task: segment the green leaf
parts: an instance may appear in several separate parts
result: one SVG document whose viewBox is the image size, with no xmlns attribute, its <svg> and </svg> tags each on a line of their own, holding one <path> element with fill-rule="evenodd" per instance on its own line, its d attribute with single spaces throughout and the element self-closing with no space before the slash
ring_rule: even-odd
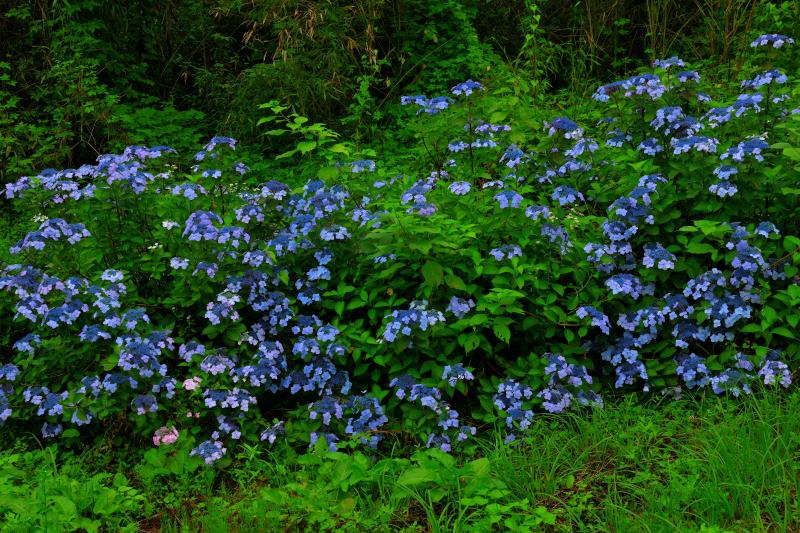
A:
<svg viewBox="0 0 800 533">
<path fill-rule="evenodd" d="M 783 148 L 783 154 L 789 158 L 795 161 L 800 161 L 800 148 L 791 146 Z"/>
<path fill-rule="evenodd" d="M 496 337 L 507 344 L 510 342 L 511 333 L 509 328 L 505 325 L 501 324 L 495 324 L 493 327 L 493 331 Z"/>
<path fill-rule="evenodd" d="M 302 153 L 300 154 L 305 154 L 316 148 L 317 144 L 315 141 L 303 141 L 298 143 L 296 149 Z"/>
<path fill-rule="evenodd" d="M 280 270 L 278 274 L 278 278 L 283 284 L 288 286 L 289 282 L 289 274 L 287 270 Z"/>
<path fill-rule="evenodd" d="M 458 343 L 465 348 L 463 349 L 468 353 L 479 347 L 481 336 L 475 333 L 466 333 L 458 336 Z"/>
<path fill-rule="evenodd" d="M 776 327 L 771 330 L 772 333 L 788 338 L 793 339 L 797 338 L 796 337 L 796 335 L 790 330 L 784 327 Z"/>
<path fill-rule="evenodd" d="M 455 275 L 452 274 L 445 276 L 444 280 L 448 287 L 458 290 L 466 290 L 466 286 L 463 280 L 459 277 Z"/>
<path fill-rule="evenodd" d="M 686 251 L 693 254 L 716 254 L 717 248 L 705 243 L 695 242 L 694 241 L 689 243 L 686 247 Z"/>
<path fill-rule="evenodd" d="M 422 273 L 426 283 L 432 287 L 436 287 L 441 284 L 444 278 L 442 265 L 434 261 L 427 261 L 422 268 Z"/>
<path fill-rule="evenodd" d="M 435 471 L 430 469 L 418 467 L 417 468 L 413 468 L 402 473 L 397 480 L 397 485 L 402 485 L 409 488 L 433 482 L 439 477 Z"/>
<path fill-rule="evenodd" d="M 327 148 L 332 152 L 336 153 L 340 153 L 348 155 L 350 154 L 350 149 L 346 143 L 337 143 Z"/>
</svg>

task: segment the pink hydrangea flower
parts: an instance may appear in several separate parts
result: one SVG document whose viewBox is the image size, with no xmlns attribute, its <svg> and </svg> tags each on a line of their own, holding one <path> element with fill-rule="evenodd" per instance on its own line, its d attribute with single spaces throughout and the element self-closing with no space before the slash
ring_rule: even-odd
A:
<svg viewBox="0 0 800 533">
<path fill-rule="evenodd" d="M 153 442 L 155 446 L 167 445 L 174 444 L 177 440 L 179 436 L 178 430 L 174 426 L 169 428 L 165 427 L 162 427 L 156 430 L 153 436 Z"/>
<path fill-rule="evenodd" d="M 189 390 L 189 391 L 194 390 L 199 387 L 202 381 L 201 377 L 194 377 L 184 381 L 183 384 L 184 389 Z"/>
</svg>

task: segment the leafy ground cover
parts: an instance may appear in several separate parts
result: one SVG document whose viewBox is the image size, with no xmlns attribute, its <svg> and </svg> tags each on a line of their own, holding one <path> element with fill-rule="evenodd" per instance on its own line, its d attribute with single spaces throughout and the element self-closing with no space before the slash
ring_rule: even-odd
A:
<svg viewBox="0 0 800 533">
<path fill-rule="evenodd" d="M 500 433 L 492 440 L 481 439 L 475 455 L 447 455 L 435 449 L 410 453 L 400 448 L 388 455 L 318 451 L 297 456 L 289 447 L 272 450 L 245 446 L 237 451 L 235 464 L 227 470 L 207 469 L 185 449 L 118 450 L 96 447 L 72 449 L 53 445 L 31 452 L 27 442 L 3 455 L 0 470 L 0 514 L 4 520 L 3 531 L 68 530 L 75 528 L 130 531 L 463 531 L 691 531 L 724 532 L 794 531 L 800 524 L 800 501 L 798 494 L 800 463 L 800 394 L 758 390 L 756 395 L 734 402 L 709 395 L 669 402 L 654 400 L 643 405 L 627 399 L 581 415 L 540 416 L 533 422 L 534 432 L 516 447 L 504 445 Z"/>
</svg>

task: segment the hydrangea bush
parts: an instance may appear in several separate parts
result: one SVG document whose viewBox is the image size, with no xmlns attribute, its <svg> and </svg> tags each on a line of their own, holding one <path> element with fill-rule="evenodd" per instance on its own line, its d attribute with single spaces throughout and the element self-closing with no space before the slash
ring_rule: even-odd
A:
<svg viewBox="0 0 800 533">
<path fill-rule="evenodd" d="M 598 87 L 587 120 L 550 116 L 536 132 L 497 121 L 486 105 L 488 89 L 472 79 L 454 86 L 449 96 L 403 96 L 416 120 L 440 136 L 403 174 L 370 158 L 338 163 L 339 180 L 297 179 L 298 184 L 255 178 L 236 156 L 236 140 L 216 136 L 195 155 L 191 169 L 182 170 L 171 148 L 134 146 L 77 169 L 47 170 L 7 185 L 5 195 L 35 212 L 35 228 L 10 249 L 20 262 L 5 266 L 0 275 L 4 312 L 20 335 L 0 362 L 0 422 L 36 426 L 45 438 L 91 431 L 92 422 L 123 417 L 157 446 L 169 446 L 191 435 L 198 440 L 191 453 L 211 464 L 239 441 L 325 443 L 331 450 L 351 446 L 375 447 L 397 430 L 445 452 L 475 436 L 478 426 L 499 422 L 512 440 L 524 434 L 537 410 L 555 413 L 583 406 L 602 406 L 604 391 L 675 391 L 680 387 L 737 395 L 750 392 L 754 382 L 788 387 L 798 354 L 800 238 L 787 234 L 800 217 L 796 203 L 800 129 L 797 90 L 778 63 L 795 42 L 787 36 L 765 35 L 753 41 L 754 50 L 767 56 L 767 69 L 735 85 L 745 91 L 733 99 L 717 95 L 677 56 L 655 62 L 650 70 Z"/>
</svg>

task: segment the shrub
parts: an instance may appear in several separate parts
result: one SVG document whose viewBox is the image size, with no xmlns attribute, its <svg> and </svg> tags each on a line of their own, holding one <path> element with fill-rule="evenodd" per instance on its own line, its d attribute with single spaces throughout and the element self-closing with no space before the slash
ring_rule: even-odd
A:
<svg viewBox="0 0 800 533">
<path fill-rule="evenodd" d="M 170 148 L 133 146 L 78 169 L 49 170 L 6 186 L 6 196 L 23 202 L 39 226 L 11 248 L 23 261 L 3 269 L 0 287 L 23 332 L 8 363 L 0 368 L 0 418 L 24 425 L 43 418 L 42 435 L 76 437 L 80 426 L 122 415 L 139 433 L 166 447 L 188 435 L 201 441 L 191 452 L 213 464 L 238 440 L 325 442 L 332 449 L 361 445 L 376 447 L 392 427 L 446 451 L 476 433 L 475 423 L 505 422 L 510 440 L 527 429 L 538 405 L 551 412 L 602 403 L 601 389 L 672 391 L 681 386 L 741 394 L 756 379 L 788 386 L 797 351 L 794 332 L 800 320 L 798 274 L 800 239 L 779 232 L 796 219 L 798 110 L 789 111 L 788 76 L 773 68 L 742 84 L 747 91 L 725 105 L 702 92 L 701 77 L 675 57 L 655 62 L 652 69 L 600 87 L 594 98 L 613 114 L 582 125 L 564 116 L 550 117 L 538 134 L 478 119 L 492 104 L 483 85 L 471 80 L 454 86 L 449 97 L 408 96 L 401 103 L 417 107 L 422 134 L 434 136 L 427 159 L 412 151 L 414 172 L 427 167 L 427 178 L 411 179 L 366 158 L 339 164 L 334 186 L 313 178 L 297 188 L 272 179 L 254 186 L 246 165 L 235 158 L 235 140 L 216 136 L 195 156 L 191 169 L 181 170 Z M 786 36 L 764 35 L 753 42 L 757 50 L 793 44 Z"/>
</svg>

